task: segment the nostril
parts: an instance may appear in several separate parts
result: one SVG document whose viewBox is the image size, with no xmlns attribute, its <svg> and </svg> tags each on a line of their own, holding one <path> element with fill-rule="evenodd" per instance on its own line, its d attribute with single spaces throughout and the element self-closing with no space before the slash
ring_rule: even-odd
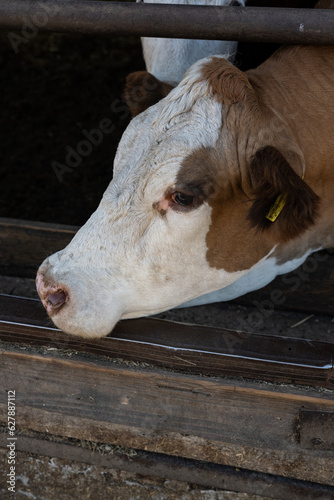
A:
<svg viewBox="0 0 334 500">
<path fill-rule="evenodd" d="M 36 277 L 36 285 L 38 293 L 41 299 L 42 303 L 45 308 L 47 312 L 51 317 L 59 311 L 69 300 L 69 294 L 66 286 L 56 281 L 49 271 L 43 272 L 39 270 Z"/>
<path fill-rule="evenodd" d="M 67 295 L 63 290 L 59 290 L 54 293 L 48 293 L 46 297 L 46 302 L 52 306 L 54 308 L 58 308 L 64 304 L 67 299 Z"/>
</svg>

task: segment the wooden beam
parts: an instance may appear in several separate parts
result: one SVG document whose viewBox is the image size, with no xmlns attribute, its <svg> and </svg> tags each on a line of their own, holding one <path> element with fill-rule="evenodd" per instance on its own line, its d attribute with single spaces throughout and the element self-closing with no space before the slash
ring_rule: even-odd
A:
<svg viewBox="0 0 334 500">
<path fill-rule="evenodd" d="M 10 276 L 20 276 L 34 278 L 37 270 L 42 261 L 49 255 L 64 248 L 70 241 L 79 227 L 14 219 L 0 218 L 0 274 L 4 274 Z"/>
<path fill-rule="evenodd" d="M 0 339 L 5 342 L 44 346 L 50 348 L 79 351 L 97 355 L 151 364 L 194 373 L 214 375 L 225 375 L 334 388 L 334 344 L 281 337 L 252 334 L 196 325 L 189 325 L 151 318 L 144 318 L 122 321 L 118 323 L 110 336 L 100 340 L 87 340 L 70 336 L 53 327 L 47 326 L 50 322 L 38 300 L 18 298 L 0 295 Z"/>
<path fill-rule="evenodd" d="M 16 391 L 16 427 L 61 436 L 119 445 L 154 452 L 248 469 L 334 486 L 333 466 L 334 450 L 317 450 L 305 448 L 300 441 L 299 418 L 301 408 L 317 411 L 334 412 L 334 391 L 246 381 L 202 377 L 159 370 L 113 365 L 106 358 L 86 359 L 72 353 L 71 358 L 29 353 L 27 348 L 0 349 L 0 376 L 4 390 L 0 394 L 0 421 L 6 426 L 7 404 L 7 390 Z"/>
<path fill-rule="evenodd" d="M 253 495 L 260 494 L 268 498 L 278 499 L 287 498 L 303 498 L 303 500 L 327 500 L 334 495 L 334 487 L 303 481 L 290 479 L 280 476 L 242 469 L 211 463 L 138 450 L 118 449 L 109 445 L 71 440 L 71 444 L 65 441 L 61 442 L 57 436 L 35 433 L 34 437 L 24 435 L 21 431 L 15 449 L 21 453 L 35 454 L 39 457 L 44 456 L 61 459 L 77 463 L 84 463 L 95 466 L 125 471 L 143 476 L 151 476 L 194 484 L 203 487 L 246 493 Z M 8 442 L 6 434 L 0 432 L 0 447 L 6 448 Z"/>
</svg>

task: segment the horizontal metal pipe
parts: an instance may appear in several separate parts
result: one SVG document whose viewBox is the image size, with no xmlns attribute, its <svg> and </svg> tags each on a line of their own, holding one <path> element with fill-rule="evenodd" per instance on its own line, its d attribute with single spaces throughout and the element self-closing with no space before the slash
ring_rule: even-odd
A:
<svg viewBox="0 0 334 500">
<path fill-rule="evenodd" d="M 80 0 L 0 0 L 0 29 L 17 31 L 27 39 L 40 31 L 117 35 L 129 35 L 155 37 L 233 40 L 255 42 L 266 42 L 312 44 L 334 44 L 334 10 L 292 9 L 248 7 L 227 7 L 159 4 L 107 2 Z"/>
</svg>

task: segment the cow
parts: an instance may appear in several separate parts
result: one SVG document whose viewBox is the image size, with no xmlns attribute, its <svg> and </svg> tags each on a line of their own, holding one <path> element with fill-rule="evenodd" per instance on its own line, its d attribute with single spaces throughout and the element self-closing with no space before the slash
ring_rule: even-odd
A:
<svg viewBox="0 0 334 500">
<path fill-rule="evenodd" d="M 163 98 L 180 82 L 186 71 L 192 64 L 201 59 L 210 55 L 220 54 L 233 63 L 237 48 L 237 42 L 233 41 L 209 40 L 156 38 L 142 37 L 141 40 L 145 64 L 147 71 L 137 71 L 127 76 L 125 91 L 126 101 L 133 117 Z M 137 0 L 138 3 L 159 3 L 193 5 L 228 6 L 245 6 L 245 0 Z"/>
<path fill-rule="evenodd" d="M 313 251 L 334 246 L 334 204 L 334 46 L 283 46 L 258 68 L 243 72 L 222 57 L 211 56 L 195 63 L 176 87 L 163 99 L 134 118 L 123 133 L 114 161 L 114 176 L 97 209 L 65 249 L 50 256 L 40 266 L 36 279 L 37 289 L 43 304 L 56 326 L 70 334 L 90 338 L 100 338 L 110 333 L 118 320 L 155 314 L 183 304 L 194 305 L 231 299 L 264 286 L 278 275 L 296 269 Z M 334 0 L 320 3 L 334 9 Z"/>
</svg>

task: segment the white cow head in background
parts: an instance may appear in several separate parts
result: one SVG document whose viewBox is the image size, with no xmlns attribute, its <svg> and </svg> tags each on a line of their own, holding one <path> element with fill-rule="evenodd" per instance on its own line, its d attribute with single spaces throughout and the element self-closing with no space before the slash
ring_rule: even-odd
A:
<svg viewBox="0 0 334 500">
<path fill-rule="evenodd" d="M 233 41 L 209 40 L 155 38 L 141 37 L 143 53 L 147 71 L 138 71 L 128 75 L 125 91 L 126 100 L 131 112 L 132 116 L 136 116 L 149 107 L 157 103 L 169 93 L 171 89 L 179 83 L 190 66 L 199 60 L 212 55 L 218 54 L 233 62 L 237 49 L 237 42 Z M 245 6 L 245 0 L 137 0 L 137 2 L 164 4 L 204 5 L 211 6 Z M 145 88 L 144 99 L 141 94 Z"/>
<path fill-rule="evenodd" d="M 177 85 L 181 80 L 189 67 L 199 60 L 211 55 L 220 54 L 232 62 L 234 58 L 237 48 L 237 41 L 181 39 L 153 38 L 141 37 L 143 52 L 147 71 L 158 79 L 173 86 Z M 203 5 L 212 6 L 245 6 L 245 0 L 137 0 L 137 2 L 164 4 Z"/>
</svg>

